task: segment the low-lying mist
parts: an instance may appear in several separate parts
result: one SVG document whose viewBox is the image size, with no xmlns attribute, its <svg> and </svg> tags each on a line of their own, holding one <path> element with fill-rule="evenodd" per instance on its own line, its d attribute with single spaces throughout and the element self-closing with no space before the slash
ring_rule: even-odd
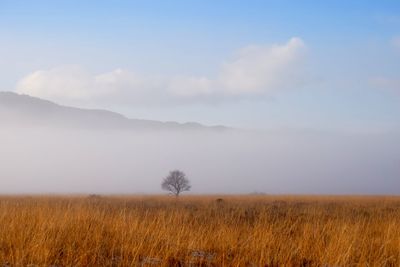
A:
<svg viewBox="0 0 400 267">
<path fill-rule="evenodd" d="M 256 193 L 279 194 L 283 193 L 342 194 L 398 194 L 400 190 L 400 141 L 397 135 L 350 135 L 314 132 L 270 132 L 230 130 L 221 131 L 175 130 L 140 131 L 128 130 L 99 130 L 46 127 L 10 127 L 0 127 L 0 193 L 161 193 L 160 183 L 170 170 L 179 169 L 186 173 L 192 184 L 192 193 Z"/>
</svg>

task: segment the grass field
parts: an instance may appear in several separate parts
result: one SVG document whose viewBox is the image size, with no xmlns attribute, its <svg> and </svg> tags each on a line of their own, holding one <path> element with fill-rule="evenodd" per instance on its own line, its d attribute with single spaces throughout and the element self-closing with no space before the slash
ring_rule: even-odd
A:
<svg viewBox="0 0 400 267">
<path fill-rule="evenodd" d="M 31 196 L 2 196 L 0 200 L 0 266 L 227 266 L 400 266 L 400 197 L 371 197 L 287 196 L 182 196 L 177 201 L 174 197 L 158 196 Z"/>
</svg>

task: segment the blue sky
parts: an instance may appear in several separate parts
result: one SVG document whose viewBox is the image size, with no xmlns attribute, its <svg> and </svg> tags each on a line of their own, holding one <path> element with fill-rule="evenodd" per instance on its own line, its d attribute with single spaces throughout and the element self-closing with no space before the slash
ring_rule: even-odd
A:
<svg viewBox="0 0 400 267">
<path fill-rule="evenodd" d="M 373 132 L 400 130 L 400 3 L 396 1 L 137 1 L 0 1 L 0 90 L 9 90 L 49 99 L 62 104 L 94 108 L 106 108 L 121 112 L 130 117 L 163 120 L 196 121 L 208 124 L 223 124 L 241 127 L 270 129 L 285 128 Z"/>
</svg>

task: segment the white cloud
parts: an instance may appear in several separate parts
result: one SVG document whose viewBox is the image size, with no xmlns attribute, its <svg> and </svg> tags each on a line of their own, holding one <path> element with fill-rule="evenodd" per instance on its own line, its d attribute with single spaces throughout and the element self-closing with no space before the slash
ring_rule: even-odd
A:
<svg viewBox="0 0 400 267">
<path fill-rule="evenodd" d="M 241 50 L 238 56 L 234 61 L 223 64 L 220 76 L 220 81 L 223 86 L 224 91 L 229 94 L 258 94 L 289 87 L 296 86 L 298 79 L 296 76 L 298 72 L 298 65 L 302 58 L 305 46 L 302 40 L 298 38 L 291 38 L 289 42 L 283 45 L 265 46 L 249 46 Z"/>
<path fill-rule="evenodd" d="M 41 70 L 33 72 L 18 82 L 17 87 L 17 92 L 26 93 L 30 95 L 52 99 L 60 97 L 67 98 L 85 98 L 91 95 L 91 81 L 88 74 L 81 68 L 77 66 L 65 66 L 47 70 Z"/>
<path fill-rule="evenodd" d="M 35 71 L 19 81 L 16 87 L 17 92 L 57 101 L 61 103 L 84 102 L 89 102 L 93 103 L 102 102 L 146 104 L 175 103 L 179 102 L 184 103 L 188 101 L 220 101 L 233 98 L 263 95 L 289 88 L 295 88 L 302 85 L 302 65 L 304 57 L 305 46 L 301 38 L 293 38 L 283 45 L 261 46 L 253 45 L 241 49 L 233 59 L 222 64 L 220 71 L 216 73 L 215 78 L 190 76 L 179 76 L 169 77 L 149 76 L 126 70 L 118 69 L 106 73 L 92 74 L 77 66 L 64 66 L 46 70 Z"/>
<path fill-rule="evenodd" d="M 16 86 L 16 92 L 51 100 L 61 103 L 68 104 L 76 104 L 104 102 L 121 103 L 139 103 L 142 101 L 149 101 L 151 97 L 158 93 L 158 89 L 162 86 L 163 82 L 159 81 L 156 77 L 150 78 L 132 71 L 117 69 L 110 72 L 99 74 L 92 74 L 78 66 L 64 66 L 46 70 L 42 70 L 36 71 L 28 75 L 19 81 Z"/>
<path fill-rule="evenodd" d="M 206 77 L 184 76 L 176 76 L 171 79 L 168 84 L 168 90 L 173 94 L 179 97 L 195 97 L 199 95 L 212 95 L 215 89 L 214 86 L 214 82 Z"/>
</svg>

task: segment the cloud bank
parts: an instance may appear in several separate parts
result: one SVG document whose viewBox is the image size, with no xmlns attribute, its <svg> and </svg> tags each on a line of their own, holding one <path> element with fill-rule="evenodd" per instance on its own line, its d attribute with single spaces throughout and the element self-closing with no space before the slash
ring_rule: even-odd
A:
<svg viewBox="0 0 400 267">
<path fill-rule="evenodd" d="M 212 102 L 269 95 L 281 90 L 296 88 L 304 84 L 302 68 L 305 58 L 306 46 L 300 38 L 293 37 L 287 43 L 264 46 L 252 45 L 240 49 L 233 58 L 222 63 L 219 70 L 214 77 L 178 75 L 171 77 L 155 75 L 149 75 L 126 69 L 116 69 L 106 73 L 94 74 L 79 66 L 61 66 L 46 70 L 35 71 L 20 80 L 15 88 L 17 92 L 69 104 L 84 103 L 95 103 L 102 102 L 124 104 L 163 104 L 197 102 Z"/>
<path fill-rule="evenodd" d="M 88 130 L 34 127 L 19 130 L 8 127 L 0 131 L 1 160 L 0 177 L 0 193 L 161 193 L 160 183 L 163 177 L 172 169 L 178 168 L 186 172 L 193 185 L 192 193 L 250 193 L 255 191 L 276 194 L 282 193 L 321 194 L 398 194 L 400 189 L 399 171 L 400 153 L 399 135 L 342 135 L 313 132 L 255 132 L 233 131 L 216 132 L 190 131 L 163 132 L 159 131 L 144 132 L 136 131 L 88 131 Z"/>
</svg>

